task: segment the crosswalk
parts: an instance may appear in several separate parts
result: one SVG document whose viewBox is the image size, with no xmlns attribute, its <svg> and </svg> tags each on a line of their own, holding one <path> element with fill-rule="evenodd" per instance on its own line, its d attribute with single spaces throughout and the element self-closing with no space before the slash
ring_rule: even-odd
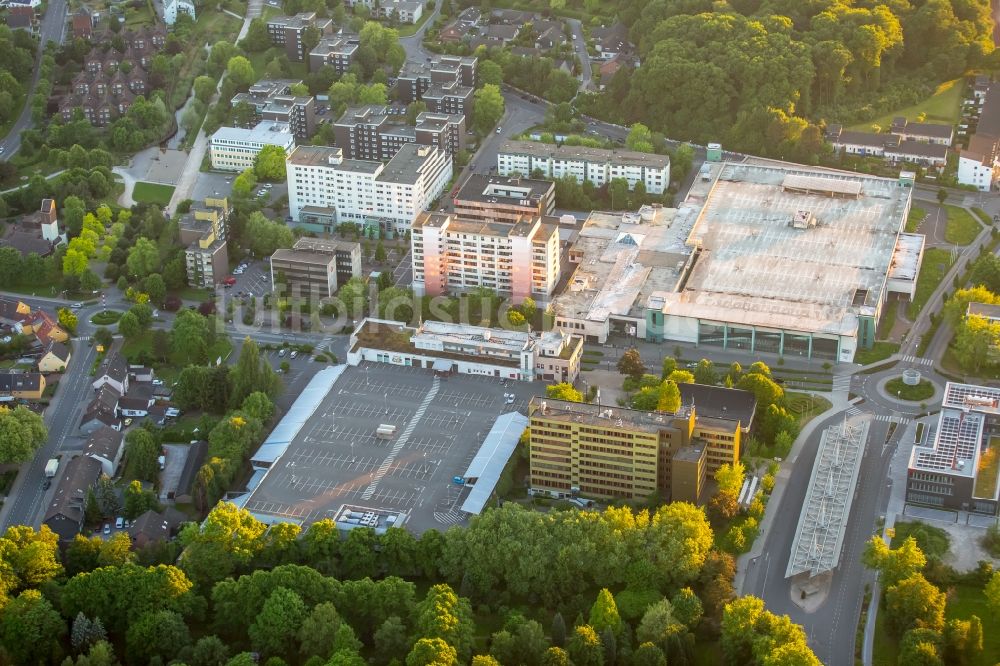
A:
<svg viewBox="0 0 1000 666">
<path fill-rule="evenodd" d="M 843 375 L 841 376 L 835 376 L 832 381 L 832 389 L 834 392 L 839 391 L 850 391 L 853 375 Z"/>
<path fill-rule="evenodd" d="M 874 421 L 888 423 L 896 423 L 902 425 L 908 425 L 912 420 L 911 418 L 887 414 L 875 414 L 871 415 Z M 851 418 L 866 412 L 856 407 L 850 407 L 846 412 L 847 417 Z"/>
<path fill-rule="evenodd" d="M 902 361 L 907 363 L 923 365 L 929 366 L 934 364 L 932 359 L 921 358 L 911 355 L 902 355 Z"/>
<path fill-rule="evenodd" d="M 450 525 L 457 524 L 463 521 L 465 518 L 464 514 L 456 508 L 452 508 L 449 512 L 434 512 L 433 516 L 436 522 L 445 525 Z"/>
</svg>

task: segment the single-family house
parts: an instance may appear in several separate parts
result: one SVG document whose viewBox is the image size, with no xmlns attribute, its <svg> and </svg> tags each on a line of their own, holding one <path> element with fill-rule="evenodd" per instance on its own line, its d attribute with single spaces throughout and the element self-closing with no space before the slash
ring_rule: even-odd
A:
<svg viewBox="0 0 1000 666">
<path fill-rule="evenodd" d="M 138 517 L 129 529 L 133 549 L 140 549 L 152 544 L 167 540 L 173 537 L 184 522 L 188 522 L 187 516 L 174 508 L 169 506 L 161 512 L 149 510 Z"/>
<path fill-rule="evenodd" d="M 180 476 L 172 498 L 175 502 L 184 503 L 190 503 L 194 501 L 195 484 L 198 472 L 204 464 L 207 454 L 208 445 L 206 441 L 200 440 L 191 444 Z"/>
<path fill-rule="evenodd" d="M 91 433 L 84 446 L 83 453 L 99 462 L 102 468 L 102 473 L 113 478 L 123 455 L 124 436 L 120 431 L 108 426 L 103 426 Z"/>
<path fill-rule="evenodd" d="M 0 297 L 0 323 L 10 327 L 19 333 L 23 333 L 25 325 L 30 322 L 31 316 L 31 308 L 25 303 L 17 299 L 6 297 Z"/>
<path fill-rule="evenodd" d="M 121 397 L 118 401 L 117 408 L 120 416 L 125 417 L 144 417 L 148 415 L 149 409 L 153 404 L 154 400 L 150 385 L 138 385 L 133 387 L 129 394 Z"/>
<path fill-rule="evenodd" d="M 128 393 L 129 381 L 129 375 L 127 362 L 122 355 L 117 352 L 111 352 L 98 372 L 98 376 L 92 385 L 96 391 L 106 385 L 110 385 L 117 391 L 119 395 L 124 395 Z"/>
<path fill-rule="evenodd" d="M 628 39 L 628 29 L 622 22 L 617 22 L 610 26 L 591 29 L 591 36 L 595 42 L 595 48 L 598 52 L 600 59 L 609 60 L 620 54 L 630 51 L 632 46 Z"/>
<path fill-rule="evenodd" d="M 30 320 L 24 327 L 23 332 L 27 334 L 33 334 L 42 345 L 48 345 L 49 342 L 54 341 L 65 343 L 69 338 L 69 334 L 60 326 L 55 318 L 46 311 L 40 309 L 33 312 Z"/>
<path fill-rule="evenodd" d="M 62 372 L 68 367 L 71 357 L 71 350 L 67 344 L 53 340 L 47 345 L 43 354 L 38 361 L 38 366 L 39 372 L 45 373 Z"/>
<path fill-rule="evenodd" d="M 152 367 L 137 365 L 129 365 L 129 374 L 132 381 L 140 383 L 150 383 L 154 381 L 155 377 L 155 373 Z"/>
<path fill-rule="evenodd" d="M 36 401 L 41 399 L 46 386 L 45 377 L 40 373 L 30 372 L 26 373 L 18 372 L 1 372 L 0 377 L 0 402 L 8 402 L 18 399 Z"/>
<path fill-rule="evenodd" d="M 97 460 L 85 455 L 79 455 L 69 461 L 56 488 L 51 502 L 43 518 L 43 524 L 59 536 L 60 545 L 66 545 L 79 534 L 84 524 L 87 493 L 99 479 L 102 472 L 102 464 Z"/>
<path fill-rule="evenodd" d="M 12 30 L 24 30 L 30 34 L 34 35 L 36 26 L 34 14 L 34 9 L 28 6 L 19 6 L 9 11 L 6 20 L 7 26 Z"/>
<path fill-rule="evenodd" d="M 88 405 L 81 420 L 80 431 L 84 434 L 89 435 L 101 428 L 107 426 L 120 431 L 121 423 L 117 415 L 117 405 L 121 395 L 112 385 L 108 384 L 102 386 Z"/>
</svg>

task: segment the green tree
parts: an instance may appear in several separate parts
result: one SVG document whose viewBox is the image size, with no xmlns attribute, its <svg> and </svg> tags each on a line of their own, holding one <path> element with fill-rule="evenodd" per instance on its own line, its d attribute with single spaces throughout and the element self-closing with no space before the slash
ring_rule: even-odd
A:
<svg viewBox="0 0 1000 666">
<path fill-rule="evenodd" d="M 132 469 L 138 478 L 147 481 L 154 481 L 158 474 L 158 465 L 159 447 L 153 435 L 143 427 L 129 431 L 125 438 L 126 446 L 126 453 Z"/>
<path fill-rule="evenodd" d="M 549 647 L 541 657 L 541 666 L 570 666 L 571 662 L 568 653 L 562 647 Z"/>
<path fill-rule="evenodd" d="M 401 619 L 397 616 L 389 616 L 378 628 L 373 637 L 375 653 L 379 661 L 387 663 L 406 651 L 409 645 L 406 629 Z"/>
<path fill-rule="evenodd" d="M 183 310 L 178 314 L 173 323 L 171 333 L 171 350 L 175 357 L 184 363 L 192 363 L 203 364 L 208 361 L 208 348 L 214 338 L 209 322 L 203 315 L 191 310 Z"/>
<path fill-rule="evenodd" d="M 671 598 L 670 603 L 672 610 L 672 614 L 677 620 L 691 629 L 695 628 L 698 624 L 703 614 L 703 607 L 701 602 L 689 586 L 681 589 Z"/>
<path fill-rule="evenodd" d="M 660 648 L 650 642 L 643 642 L 636 650 L 633 654 L 631 663 L 637 666 L 666 666 L 667 662 L 666 657 Z"/>
<path fill-rule="evenodd" d="M 604 666 L 604 650 L 598 635 L 590 625 L 582 625 L 575 627 L 568 641 L 566 650 L 572 663 L 576 666 Z"/>
<path fill-rule="evenodd" d="M 130 520 L 134 520 L 147 511 L 158 508 L 158 504 L 156 496 L 154 492 L 143 490 L 140 480 L 133 480 L 126 489 L 124 493 L 124 507 L 125 517 Z"/>
<path fill-rule="evenodd" d="M 333 604 L 326 601 L 314 607 L 305 618 L 298 632 L 301 653 L 303 657 L 331 655 L 334 651 L 334 641 L 336 633 L 343 621 Z"/>
<path fill-rule="evenodd" d="M 664 380 L 659 387 L 659 395 L 656 406 L 657 411 L 672 413 L 676 413 L 681 408 L 681 398 L 679 388 L 676 382 L 669 380 Z"/>
<path fill-rule="evenodd" d="M 590 609 L 589 624 L 596 632 L 601 633 L 606 629 L 610 629 L 615 636 L 620 636 L 624 626 L 619 614 L 614 598 L 608 589 L 604 588 L 599 592 L 595 602 Z"/>
<path fill-rule="evenodd" d="M 573 402 L 583 402 L 584 398 L 583 394 L 571 384 L 566 382 L 562 382 L 546 387 L 546 396 L 551 399 L 562 400 Z"/>
<path fill-rule="evenodd" d="M 940 205 L 944 205 L 944 204 L 948 197 L 948 191 L 944 188 L 939 188 L 936 194 L 936 197 Z"/>
<path fill-rule="evenodd" d="M 104 567 L 109 566 L 119 566 L 130 563 L 135 561 L 135 555 L 131 549 L 131 538 L 127 532 L 117 532 L 102 543 L 98 555 L 97 562 L 98 566 Z"/>
<path fill-rule="evenodd" d="M 254 160 L 254 173 L 258 181 L 269 182 L 273 182 L 284 181 L 286 176 L 286 169 L 285 165 L 286 153 L 283 147 L 275 145 L 269 145 L 263 147 Z"/>
<path fill-rule="evenodd" d="M 18 406 L 13 409 L 6 407 L 0 407 L 0 464 L 19 463 L 29 460 L 34 456 L 35 452 L 47 439 L 48 433 L 41 416 L 23 406 Z"/>
<path fill-rule="evenodd" d="M 661 379 L 667 379 L 677 368 L 677 361 L 672 357 L 668 356 L 663 358 L 661 372 Z"/>
<path fill-rule="evenodd" d="M 745 467 L 741 462 L 737 461 L 736 463 L 728 463 L 724 464 L 717 469 L 715 473 L 715 478 L 719 492 L 725 492 L 738 495 L 744 482 L 745 474 Z"/>
<path fill-rule="evenodd" d="M 193 84 L 193 88 L 196 98 L 204 104 L 208 104 L 215 93 L 216 87 L 216 82 L 210 77 L 202 75 L 195 78 Z"/>
<path fill-rule="evenodd" d="M 924 628 L 939 632 L 943 628 L 944 622 L 945 595 L 918 572 L 886 588 L 886 611 L 892 627 L 900 634 L 912 628 Z"/>
<path fill-rule="evenodd" d="M 227 61 L 226 70 L 228 78 L 238 90 L 244 90 L 250 86 L 256 79 L 253 67 L 249 60 L 242 56 L 233 56 Z"/>
<path fill-rule="evenodd" d="M 714 385 L 718 383 L 718 376 L 713 362 L 707 359 L 701 359 L 693 372 L 694 382 L 699 384 Z"/>
<path fill-rule="evenodd" d="M 166 293 L 166 285 L 163 276 L 158 273 L 152 273 L 143 280 L 142 287 L 142 291 L 149 295 L 149 300 L 153 303 L 162 303 Z"/>
<path fill-rule="evenodd" d="M 256 175 L 254 169 L 246 169 L 237 176 L 233 183 L 232 190 L 234 196 L 242 198 L 248 198 L 257 183 Z"/>
<path fill-rule="evenodd" d="M 475 92 L 474 97 L 473 127 L 477 133 L 484 136 L 490 133 L 497 125 L 505 113 L 505 103 L 499 87 L 493 84 L 486 84 Z"/>
<path fill-rule="evenodd" d="M 118 332 L 127 340 L 135 338 L 142 332 L 142 328 L 134 314 L 130 312 L 125 312 L 118 321 Z"/>
<path fill-rule="evenodd" d="M 635 348 L 630 348 L 624 352 L 617 362 L 617 368 L 620 374 L 628 376 L 637 379 L 647 372 L 647 368 L 642 360 L 638 350 Z"/>
<path fill-rule="evenodd" d="M 254 648 L 267 655 L 285 657 L 290 656 L 292 641 L 306 616 L 306 608 L 300 596 L 287 588 L 279 587 L 272 592 L 264 603 L 256 620 L 248 629 L 248 635 Z"/>
<path fill-rule="evenodd" d="M 881 576 L 882 584 L 887 588 L 894 586 L 899 582 L 910 577 L 923 569 L 927 561 L 925 556 L 918 546 L 916 540 L 912 537 L 907 537 L 897 549 L 891 549 L 880 536 L 873 536 L 867 543 L 862 556 L 862 561 L 867 567 L 878 570 Z"/>
<path fill-rule="evenodd" d="M 190 662 L 192 666 L 224 666 L 228 660 L 229 656 L 229 649 L 217 636 L 212 635 L 201 638 L 194 645 Z"/>
<path fill-rule="evenodd" d="M 636 123 L 631 127 L 626 139 L 626 146 L 633 151 L 650 153 L 654 152 L 652 140 L 652 134 L 648 127 L 640 123 Z"/>
<path fill-rule="evenodd" d="M 1000 614 L 1000 571 L 996 571 L 992 576 L 984 588 L 984 593 L 990 610 L 995 614 Z"/>
<path fill-rule="evenodd" d="M 929 666 L 934 665 L 941 666 L 945 663 L 942 659 L 942 637 L 939 632 L 917 627 L 908 631 L 904 634 L 900 642 L 899 664 Z"/>
<path fill-rule="evenodd" d="M 453 666 L 459 663 L 456 649 L 440 638 L 420 638 L 413 646 L 406 658 L 406 666 Z"/>
<path fill-rule="evenodd" d="M 449 585 L 440 584 L 431 587 L 425 598 L 417 607 L 417 615 L 416 626 L 417 634 L 424 637 L 441 639 L 454 648 L 461 659 L 466 659 L 471 653 L 475 628 L 468 600 L 457 596 Z M 412 666 L 407 657 L 407 666 Z"/>
<path fill-rule="evenodd" d="M 36 590 L 25 590 L 16 597 L 8 600 L 0 612 L 0 644 L 2 651 L 12 663 L 24 664 L 35 663 L 55 663 L 61 657 L 62 651 L 60 638 L 66 634 L 66 625 L 51 603 Z"/>
<path fill-rule="evenodd" d="M 160 266 L 160 260 L 158 248 L 154 242 L 144 237 L 137 237 L 134 242 L 128 253 L 126 263 L 130 273 L 140 279 L 144 278 L 148 275 L 158 271 Z"/>
<path fill-rule="evenodd" d="M 494 85 L 498 87 L 503 83 L 503 71 L 500 65 L 490 60 L 485 60 L 478 63 L 477 74 L 477 79 L 484 85 Z"/>
<path fill-rule="evenodd" d="M 267 257 L 274 253 L 277 248 L 290 248 L 294 241 L 294 236 L 291 230 L 283 223 L 271 221 L 259 212 L 253 212 L 247 221 L 245 234 L 250 240 L 250 247 L 256 257 Z"/>
<path fill-rule="evenodd" d="M 235 406 L 240 405 L 252 394 L 256 392 L 262 393 L 268 397 L 276 395 L 280 388 L 280 381 L 268 362 L 260 357 L 259 348 L 254 340 L 247 338 L 243 343 L 237 364 L 230 374 L 232 381 L 232 388 L 230 396 L 231 403 Z"/>
<path fill-rule="evenodd" d="M 165 662 L 176 656 L 178 652 L 190 643 L 190 634 L 182 617 L 179 613 L 168 610 L 161 610 L 144 614 L 130 621 L 126 637 L 126 647 L 131 661 L 135 663 L 147 663 L 152 658 L 158 656 Z"/>
</svg>

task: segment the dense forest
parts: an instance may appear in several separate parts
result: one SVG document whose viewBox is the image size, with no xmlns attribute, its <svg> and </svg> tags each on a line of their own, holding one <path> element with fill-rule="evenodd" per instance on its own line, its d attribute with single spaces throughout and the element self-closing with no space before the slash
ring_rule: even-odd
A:
<svg viewBox="0 0 1000 666">
<path fill-rule="evenodd" d="M 927 98 L 939 83 L 961 76 L 974 68 L 995 69 L 989 0 L 620 0 L 618 16 L 628 28 L 642 65 L 633 71 L 621 70 L 603 93 L 589 96 L 583 104 L 590 112 L 629 124 L 639 121 L 664 134 L 701 143 L 717 140 L 735 149 L 765 155 L 808 160 L 822 148 L 822 124 L 859 122 Z"/>
<path fill-rule="evenodd" d="M 713 531 L 702 509 L 680 502 L 649 511 L 612 506 L 603 512 L 574 510 L 530 511 L 511 503 L 473 519 L 469 527 L 427 531 L 418 537 L 398 527 L 381 534 L 359 527 L 344 536 L 329 518 L 305 528 L 286 523 L 267 527 L 245 511 L 223 502 L 200 524 L 189 522 L 176 542 L 155 542 L 135 550 L 124 531 L 107 538 L 80 536 L 61 553 L 49 528 L 10 527 L 0 538 L 0 663 L 91 666 L 134 665 L 244 666 L 405 664 L 409 666 L 472 664 L 479 666 L 657 666 L 692 664 L 699 653 L 718 663 L 819 666 L 800 627 L 770 613 L 755 597 L 733 598 L 734 558 L 713 547 Z"/>
</svg>

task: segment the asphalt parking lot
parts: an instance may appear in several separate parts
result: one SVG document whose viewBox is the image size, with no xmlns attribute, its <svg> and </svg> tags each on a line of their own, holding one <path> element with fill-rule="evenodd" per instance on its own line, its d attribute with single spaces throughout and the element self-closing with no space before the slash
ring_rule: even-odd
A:
<svg viewBox="0 0 1000 666">
<path fill-rule="evenodd" d="M 451 480 L 464 472 L 499 415 L 514 410 L 524 413 L 531 397 L 542 390 L 542 385 L 463 375 L 438 379 L 427 369 L 367 363 L 357 367 L 348 367 L 250 498 L 245 507 L 255 513 L 279 516 L 308 524 L 319 519 L 336 516 L 344 504 L 372 510 L 405 514 L 405 527 L 418 534 L 430 528 L 444 529 L 468 518 L 459 508 L 469 490 Z M 380 423 L 396 426 L 396 434 L 389 440 L 378 439 L 375 433 Z M 506 403 L 504 393 L 515 393 L 513 404 Z"/>
</svg>

